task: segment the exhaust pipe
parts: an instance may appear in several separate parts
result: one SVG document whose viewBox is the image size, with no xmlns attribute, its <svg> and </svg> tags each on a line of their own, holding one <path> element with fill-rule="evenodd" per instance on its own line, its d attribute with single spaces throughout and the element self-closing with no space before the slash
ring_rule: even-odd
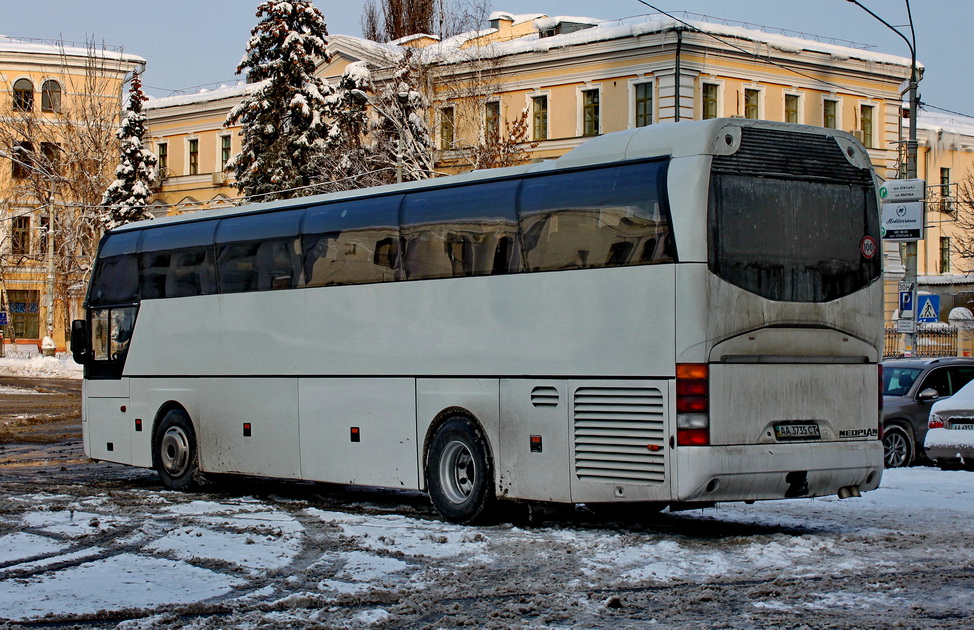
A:
<svg viewBox="0 0 974 630">
<path fill-rule="evenodd" d="M 847 486 L 839 489 L 837 495 L 839 499 L 856 498 L 862 497 L 858 487 L 859 486 Z"/>
</svg>

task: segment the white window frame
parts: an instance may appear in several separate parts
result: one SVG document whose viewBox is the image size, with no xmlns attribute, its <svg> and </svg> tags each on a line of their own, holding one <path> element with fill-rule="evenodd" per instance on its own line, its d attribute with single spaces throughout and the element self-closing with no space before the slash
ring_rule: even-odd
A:
<svg viewBox="0 0 974 630">
<path fill-rule="evenodd" d="M 799 90 L 786 90 L 782 95 L 782 107 L 783 121 L 787 123 L 787 99 L 789 96 L 793 96 L 797 98 L 798 106 L 797 110 L 798 124 L 804 124 L 805 118 L 805 101 L 804 96 Z"/>
<path fill-rule="evenodd" d="M 716 118 L 722 117 L 724 112 L 724 97 L 725 85 L 723 80 L 712 78 L 701 78 L 700 85 L 696 98 L 696 103 L 699 113 L 699 119 L 704 121 L 704 114 L 703 85 L 713 85 L 717 87 Z"/>
<path fill-rule="evenodd" d="M 543 142 L 552 139 L 551 130 L 551 116 L 552 98 L 549 90 L 544 90 L 536 89 L 526 94 L 525 99 L 525 105 L 530 114 L 529 123 L 530 137 L 532 141 Z M 534 98 L 545 97 L 547 104 L 547 115 L 545 125 L 546 134 L 544 139 L 536 138 L 534 134 Z"/>
<path fill-rule="evenodd" d="M 481 135 L 484 142 L 490 141 L 487 134 L 487 112 L 489 107 L 493 104 L 497 104 L 497 136 L 496 140 L 500 140 L 504 133 L 503 128 L 504 118 L 502 101 L 499 96 L 495 96 L 486 100 L 484 103 L 482 124 L 483 126 Z"/>
<path fill-rule="evenodd" d="M 191 152 L 190 148 L 193 140 L 197 141 L 197 152 L 201 154 L 201 143 L 198 135 L 191 135 L 186 137 L 184 145 L 184 157 L 185 175 L 190 176 L 197 176 L 201 175 L 201 164 L 198 156 L 197 163 L 197 173 L 193 174 L 191 172 Z"/>
<path fill-rule="evenodd" d="M 828 100 L 836 103 L 836 117 L 835 130 L 842 130 L 843 128 L 842 112 L 843 106 L 842 98 L 843 97 L 831 94 L 823 94 L 821 99 L 820 114 L 820 125 L 825 128 L 825 104 Z"/>
<path fill-rule="evenodd" d="M 436 107 L 436 127 L 435 131 L 436 139 L 436 149 L 443 151 L 452 151 L 456 149 L 457 143 L 457 127 L 456 123 L 457 117 L 457 106 L 453 103 L 444 103 Z M 442 133 L 444 118 L 444 111 L 448 109 L 452 111 L 452 139 L 449 147 L 444 147 L 443 137 Z"/>
<path fill-rule="evenodd" d="M 576 124 L 576 137 L 596 137 L 603 134 L 604 107 L 603 89 L 601 83 L 588 83 L 576 87 L 576 111 L 577 115 Z M 596 133 L 591 136 L 584 136 L 584 92 L 598 92 L 598 122 Z M 550 101 L 549 103 L 549 121 L 550 119 Z"/>
<path fill-rule="evenodd" d="M 765 91 L 764 86 L 757 84 L 743 84 L 741 92 L 741 116 L 747 119 L 747 91 L 757 92 L 757 118 L 754 120 L 761 120 L 766 119 L 765 110 Z"/>
<path fill-rule="evenodd" d="M 865 146 L 865 131 L 862 120 L 862 107 L 871 107 L 873 114 L 870 131 L 872 139 L 873 146 L 866 145 L 867 149 L 877 148 L 881 141 L 878 134 L 878 130 L 879 114 L 880 110 L 879 103 L 870 99 L 859 101 L 857 108 L 857 116 L 859 124 L 858 127 L 863 133 L 863 143 Z"/>
<path fill-rule="evenodd" d="M 650 114 L 651 118 L 650 126 L 658 122 L 658 94 L 657 83 L 654 76 L 645 76 L 637 78 L 629 79 L 628 84 L 628 128 L 632 129 L 636 127 L 636 90 L 638 85 L 643 85 L 647 84 L 651 85 L 652 105 Z"/>
<path fill-rule="evenodd" d="M 233 158 L 233 150 L 232 133 L 225 132 L 223 133 L 218 133 L 216 137 L 216 151 L 215 160 L 216 162 L 214 172 L 223 172 L 225 165 L 222 160 L 223 138 L 230 138 L 230 153 L 228 160 Z"/>
</svg>

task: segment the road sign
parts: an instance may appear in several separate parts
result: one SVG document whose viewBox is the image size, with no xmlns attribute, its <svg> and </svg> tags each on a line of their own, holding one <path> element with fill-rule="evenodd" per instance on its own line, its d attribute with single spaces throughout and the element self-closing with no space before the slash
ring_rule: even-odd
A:
<svg viewBox="0 0 974 630">
<path fill-rule="evenodd" d="M 904 292 L 908 291 L 912 292 L 914 289 L 915 283 L 906 281 L 898 281 L 898 292 Z"/>
<path fill-rule="evenodd" d="M 896 203 L 884 203 L 882 207 L 882 214 L 881 233 L 883 238 L 888 241 L 914 241 L 921 240 L 923 236 L 923 211 L 924 203 L 919 201 Z"/>
<path fill-rule="evenodd" d="M 899 308 L 901 317 L 908 313 L 912 313 L 913 309 L 913 291 L 901 291 L 899 294 Z"/>
<path fill-rule="evenodd" d="M 923 295 L 918 297 L 917 302 L 918 308 L 917 321 L 925 323 L 937 322 L 939 320 L 940 304 L 940 296 L 936 295 Z"/>
<path fill-rule="evenodd" d="M 915 333 L 915 323 L 912 318 L 906 319 L 897 319 L 897 332 L 900 333 L 911 334 Z"/>
<path fill-rule="evenodd" d="M 8 325 L 8 317 L 7 312 L 3 311 L 0 311 L 0 326 L 4 326 Z"/>
<path fill-rule="evenodd" d="M 879 189 L 880 197 L 884 203 L 894 203 L 912 201 L 922 201 L 925 197 L 925 180 L 919 179 L 900 179 L 898 180 L 887 180 Z"/>
</svg>

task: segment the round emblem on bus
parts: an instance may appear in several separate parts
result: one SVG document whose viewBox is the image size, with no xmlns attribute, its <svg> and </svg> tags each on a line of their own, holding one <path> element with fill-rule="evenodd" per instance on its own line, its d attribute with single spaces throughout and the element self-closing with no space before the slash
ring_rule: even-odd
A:
<svg viewBox="0 0 974 630">
<path fill-rule="evenodd" d="M 860 248 L 862 256 L 867 259 L 872 259 L 876 253 L 877 248 L 875 239 L 871 236 L 868 235 L 863 237 L 860 243 Z"/>
</svg>

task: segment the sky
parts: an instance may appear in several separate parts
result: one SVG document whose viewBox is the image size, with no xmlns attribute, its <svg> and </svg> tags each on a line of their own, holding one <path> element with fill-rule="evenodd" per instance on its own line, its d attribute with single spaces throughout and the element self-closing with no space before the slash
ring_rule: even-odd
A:
<svg viewBox="0 0 974 630">
<path fill-rule="evenodd" d="M 0 35 L 83 42 L 89 40 L 125 48 L 125 52 L 141 56 L 148 62 L 143 81 L 148 94 L 159 97 L 230 83 L 240 78 L 234 74 L 254 24 L 258 0 L 170 0 L 166 2 L 133 2 L 129 0 L 0 0 Z M 658 9 L 673 13 L 684 11 L 759 26 L 771 27 L 872 45 L 875 51 L 910 57 L 906 42 L 849 0 L 645 0 Z M 927 67 L 920 88 L 921 102 L 974 117 L 974 78 L 969 67 L 970 50 L 967 44 L 974 21 L 974 0 L 911 0 L 918 60 Z M 656 12 L 640 0 L 602 0 L 596 3 L 579 0 L 492 0 L 492 9 L 511 12 L 591 17 L 612 20 Z M 330 33 L 361 36 L 360 18 L 363 0 L 318 0 L 315 5 L 323 12 Z M 859 0 L 863 4 L 909 36 L 905 0 Z"/>
</svg>

